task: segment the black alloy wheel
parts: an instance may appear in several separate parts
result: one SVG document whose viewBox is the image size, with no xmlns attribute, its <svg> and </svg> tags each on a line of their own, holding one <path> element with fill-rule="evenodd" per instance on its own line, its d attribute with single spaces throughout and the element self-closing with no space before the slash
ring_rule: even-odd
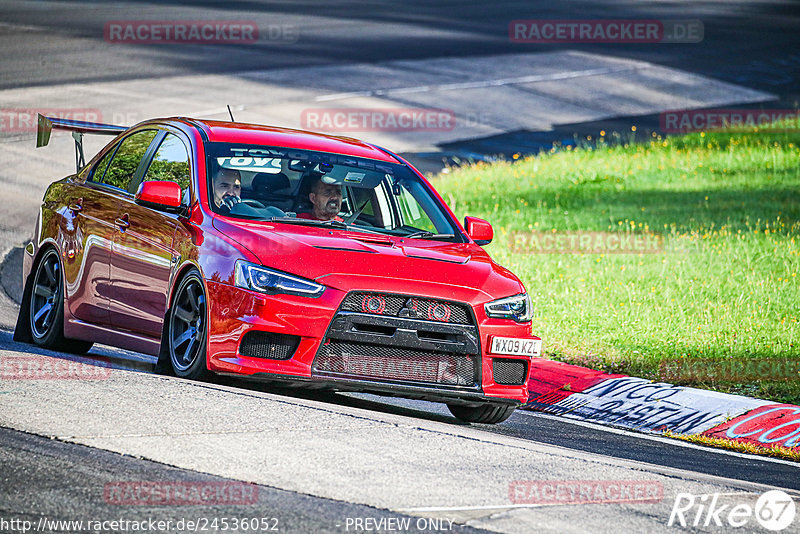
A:
<svg viewBox="0 0 800 534">
<path fill-rule="evenodd" d="M 34 343 L 46 348 L 80 354 L 88 352 L 93 345 L 93 342 L 65 338 L 63 334 L 64 316 L 64 287 L 62 271 L 58 253 L 53 247 L 44 252 L 37 265 L 30 289 L 28 313 L 31 337 Z"/>
<path fill-rule="evenodd" d="M 62 296 L 62 278 L 59 259 L 57 253 L 52 249 L 45 253 L 39 264 L 33 284 L 30 305 L 30 326 L 33 337 L 37 344 L 45 345 L 44 341 L 53 336 L 54 330 L 53 326 L 57 319 L 58 303 Z"/>
<path fill-rule="evenodd" d="M 205 293 L 200 275 L 196 272 L 192 272 L 183 278 L 175 294 L 174 302 L 169 313 L 169 323 L 167 340 L 170 360 L 173 370 L 177 376 L 192 379 L 201 379 L 208 373 L 206 365 L 206 347 L 207 317 Z"/>
</svg>

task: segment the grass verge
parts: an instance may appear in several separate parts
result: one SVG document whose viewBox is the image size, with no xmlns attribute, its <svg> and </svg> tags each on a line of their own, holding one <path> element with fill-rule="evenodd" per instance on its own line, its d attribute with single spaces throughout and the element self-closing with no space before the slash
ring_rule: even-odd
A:
<svg viewBox="0 0 800 534">
<path fill-rule="evenodd" d="M 707 436 L 701 435 L 694 435 L 678 434 L 666 431 L 663 435 L 667 437 L 705 446 L 724 449 L 749 454 L 766 456 L 798 462 L 800 462 L 800 451 L 791 448 L 778 446 L 760 446 L 745 442 Z"/>
<path fill-rule="evenodd" d="M 533 332 L 543 338 L 546 355 L 562 361 L 654 379 L 664 379 L 664 368 L 690 361 L 707 367 L 702 379 L 673 377 L 673 382 L 800 404 L 800 374 L 785 374 L 785 360 L 800 360 L 800 133 L 775 129 L 764 131 L 700 133 L 665 138 L 655 137 L 649 143 L 606 145 L 601 138 L 595 145 L 558 150 L 515 161 L 462 167 L 435 178 L 435 186 L 459 216 L 471 215 L 488 219 L 495 227 L 495 241 L 485 248 L 494 259 L 516 273 L 524 281 L 535 307 Z M 741 360 L 767 361 L 760 374 L 740 381 L 723 373 L 715 377 L 715 363 Z M 613 244 L 638 238 L 657 244 L 650 249 L 618 250 Z M 577 247 L 574 236 L 590 235 L 594 248 Z M 562 237 L 560 244 L 553 238 L 543 246 L 545 236 Z M 775 365 L 784 371 L 773 376 Z"/>
</svg>

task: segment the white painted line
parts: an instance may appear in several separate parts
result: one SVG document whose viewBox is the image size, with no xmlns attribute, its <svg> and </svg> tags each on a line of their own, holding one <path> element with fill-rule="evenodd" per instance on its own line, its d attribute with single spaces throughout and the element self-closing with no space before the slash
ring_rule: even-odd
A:
<svg viewBox="0 0 800 534">
<path fill-rule="evenodd" d="M 493 510 L 507 510 L 525 508 L 537 508 L 555 506 L 563 506 L 593 504 L 612 504 L 618 501 L 602 501 L 602 503 L 571 503 L 567 502 L 563 503 L 547 503 L 525 504 L 510 504 L 454 507 L 436 507 L 410 508 L 398 509 L 397 511 L 403 513 L 424 513 L 470 511 Z M 619 501 L 620 502 L 631 502 L 629 501 Z"/>
<path fill-rule="evenodd" d="M 418 93 L 423 92 L 457 90 L 493 87 L 548 81 L 553 81 L 634 71 L 651 67 L 651 64 L 644 62 L 638 62 L 633 65 L 618 67 L 609 67 L 571 71 L 541 75 L 531 75 L 527 76 L 467 82 L 462 82 L 390 89 L 369 91 L 347 92 L 319 96 L 314 99 L 319 102 L 338 100 L 360 97 L 389 96 L 400 94 Z"/>
<path fill-rule="evenodd" d="M 339 93 L 331 95 L 326 95 L 320 96 L 315 98 L 315 101 L 323 101 L 341 99 L 363 97 L 368 97 L 373 95 L 377 93 L 376 91 L 357 91 L 355 92 L 349 92 Z"/>
<path fill-rule="evenodd" d="M 395 510 L 402 513 L 423 513 L 469 511 L 494 510 L 505 510 L 525 508 L 535 508 L 555 506 L 564 506 L 594 504 L 613 504 L 617 503 L 632 504 L 637 504 L 637 501 L 630 499 L 622 499 L 618 500 L 605 500 L 596 503 L 592 502 L 555 502 L 523 504 L 509 504 L 470 506 L 448 507 L 433 507 L 403 508 Z M 699 494 L 696 496 L 711 495 L 727 496 L 760 495 L 759 493 L 745 491 L 741 492 L 732 492 L 705 494 Z M 648 499 L 645 503 L 651 503 Z"/>
<path fill-rule="evenodd" d="M 328 426 L 314 425 L 313 427 L 303 426 L 297 426 L 290 428 L 265 426 L 258 429 L 242 430 L 208 431 L 166 432 L 142 433 L 105 434 L 89 435 L 55 435 L 55 439 L 64 441 L 108 439 L 131 438 L 167 437 L 174 436 L 216 436 L 235 435 L 262 434 L 275 431 L 294 432 L 320 431 L 333 430 L 340 430 L 341 426 Z M 379 421 L 378 423 L 365 423 L 349 425 L 347 429 L 374 428 L 380 425 Z"/>
<path fill-rule="evenodd" d="M 50 31 L 45 27 L 30 25 L 26 25 L 4 22 L 0 22 L 0 28 L 6 28 L 14 30 L 35 31 L 39 32 Z"/>
</svg>

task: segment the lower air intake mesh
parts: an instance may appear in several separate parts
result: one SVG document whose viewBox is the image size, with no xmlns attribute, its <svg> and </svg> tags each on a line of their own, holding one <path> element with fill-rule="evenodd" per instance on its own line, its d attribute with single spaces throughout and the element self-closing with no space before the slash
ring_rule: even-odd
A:
<svg viewBox="0 0 800 534">
<path fill-rule="evenodd" d="M 406 382 L 422 382 L 456 386 L 475 386 L 477 382 L 476 356 L 456 355 L 381 345 L 347 342 L 333 340 L 321 347 L 313 363 L 312 370 L 316 375 L 337 375 L 360 379 L 395 380 Z"/>
<path fill-rule="evenodd" d="M 300 340 L 298 336 L 265 332 L 261 331 L 249 331 L 243 337 L 240 347 L 240 352 L 243 356 L 279 360 L 287 360 L 291 358 L 296 350 Z"/>
<path fill-rule="evenodd" d="M 525 361 L 516 359 L 496 358 L 493 361 L 493 372 L 494 380 L 497 384 L 506 385 L 524 385 L 527 372 L 527 364 Z"/>
</svg>

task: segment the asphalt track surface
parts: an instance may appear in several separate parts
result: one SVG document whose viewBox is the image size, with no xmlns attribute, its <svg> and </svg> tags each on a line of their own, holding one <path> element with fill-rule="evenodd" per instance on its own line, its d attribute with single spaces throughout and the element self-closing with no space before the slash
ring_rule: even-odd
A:
<svg viewBox="0 0 800 534">
<path fill-rule="evenodd" d="M 775 94 L 770 109 L 795 108 L 800 100 L 800 41 L 796 38 L 800 23 L 800 5 L 793 1 L 741 1 L 609 2 L 587 1 L 547 2 L 518 1 L 476 2 L 451 1 L 431 2 L 354 1 L 331 3 L 315 1 L 272 2 L 268 1 L 194 2 L 177 0 L 160 2 L 29 2 L 9 0 L 0 5 L 0 47 L 6 54 L 0 65 L 0 89 L 91 82 L 171 77 L 195 74 L 245 74 L 266 69 L 340 65 L 361 62 L 467 57 L 480 55 L 553 52 L 571 50 L 648 62 Z M 645 44 L 595 43 L 536 44 L 511 42 L 508 36 L 509 21 L 523 19 L 628 19 L 701 20 L 705 32 L 700 43 Z M 270 28 L 289 28 L 289 32 L 248 45 L 148 45 L 124 46 L 103 41 L 104 24 L 120 20 L 177 20 L 234 20 L 254 22 L 268 34 Z M 442 144 L 444 151 L 481 154 L 533 153 L 578 135 L 595 135 L 601 130 L 629 132 L 631 124 L 638 124 L 640 133 L 658 129 L 658 116 L 647 115 L 565 124 L 544 132 L 522 129 Z M 369 86 L 381 86 L 379 77 Z"/>
<path fill-rule="evenodd" d="M 177 0 L 157 2 L 21 2 L 11 0 L 0 7 L 0 21 L 9 25 L 1 29 L 4 50 L 16 52 L 0 64 L 0 88 L 187 74 L 192 72 L 213 73 L 400 59 L 416 59 L 557 50 L 567 48 L 595 52 L 613 52 L 618 56 L 651 61 L 759 88 L 776 87 L 797 95 L 795 81 L 800 67 L 800 47 L 796 35 L 800 13 L 797 2 L 765 2 L 679 1 L 666 3 L 574 1 L 560 2 L 499 1 L 490 3 L 454 1 L 432 2 L 351 1 L 332 3 L 313 1 L 276 2 L 264 1 L 194 2 Z M 508 40 L 508 23 L 518 19 L 699 19 L 705 28 L 702 44 L 519 44 Z M 262 42 L 247 46 L 182 46 L 179 51 L 162 46 L 120 47 L 103 43 L 103 24 L 115 20 L 160 20 L 255 20 L 261 27 L 288 25 L 298 30 L 298 38 Z"/>
<path fill-rule="evenodd" d="M 483 431 L 545 444 L 665 467 L 761 484 L 776 486 L 800 491 L 800 465 L 793 462 L 765 459 L 755 456 L 702 447 L 669 439 L 609 428 L 599 425 L 563 419 L 556 416 L 527 410 L 519 410 L 506 422 L 499 425 L 477 425 Z M 247 391 L 265 391 L 292 398 L 317 400 L 336 405 L 353 407 L 372 411 L 465 426 L 451 415 L 444 405 L 434 403 L 354 393 L 340 393 L 283 388 L 235 378 L 213 377 L 209 382 Z M 96 346 L 89 354 L 109 358 L 114 367 L 152 374 L 153 358 L 105 346 Z M 46 355 L 60 354 L 13 341 L 12 332 L 0 329 L 0 349 L 22 353 Z M 71 358 L 68 354 L 61 353 L 60 357 Z"/>
<path fill-rule="evenodd" d="M 115 2 L 6 2 L 0 6 L 0 89 L 56 86 L 89 82 L 169 78 L 177 75 L 240 73 L 277 68 L 563 50 L 577 50 L 652 62 L 775 94 L 774 108 L 797 106 L 800 74 L 799 8 L 796 2 L 715 2 L 627 3 L 569 2 L 564 3 L 496 2 L 489 4 L 457 2 L 343 2 L 333 6 L 315 2 Z M 103 500 L 102 484 L 123 480 L 212 482 L 244 480 L 213 475 L 218 469 L 213 458 L 193 470 L 174 467 L 192 462 L 161 463 L 119 453 L 109 444 L 88 447 L 70 433 L 45 431 L 48 421 L 33 423 L 57 408 L 45 405 L 27 412 L 17 408 L 20 385 L 0 381 L 0 412 L 18 416 L 14 428 L 28 428 L 28 432 L 0 428 L 0 517 L 81 519 L 222 517 L 259 516 L 279 517 L 283 532 L 344 532 L 346 517 L 418 519 L 390 506 L 356 504 L 327 490 L 286 490 L 280 482 L 258 484 L 258 503 L 251 506 L 180 507 L 112 506 Z M 481 442 L 494 440 L 532 455 L 540 448 L 559 462 L 598 457 L 642 475 L 660 475 L 673 482 L 670 490 L 696 491 L 698 483 L 758 493 L 768 486 L 800 491 L 799 464 L 707 449 L 670 440 L 559 419 L 549 415 L 518 411 L 505 423 L 495 426 L 460 424 L 440 405 L 363 395 L 281 390 L 243 381 L 219 378 L 210 383 L 229 399 L 252 396 L 260 402 L 320 407 L 334 416 L 357 414 L 369 423 L 386 420 L 402 430 L 395 448 L 404 453 L 404 437 L 419 429 Z M 510 19 L 644 18 L 701 19 L 706 29 L 702 45 L 522 45 L 508 42 L 507 29 Z M 102 29 L 108 20 L 177 19 L 255 20 L 260 26 L 285 25 L 300 31 L 297 42 L 265 42 L 247 46 L 116 46 L 103 42 Z M 538 147 L 568 133 L 627 126 L 642 117 L 625 117 L 600 123 L 567 124 L 552 132 L 517 131 L 485 139 L 465 140 L 445 148 L 463 148 L 486 153 Z M 566 507 L 561 516 L 544 514 L 481 517 L 476 523 L 497 531 L 593 531 L 581 526 L 589 510 Z M 91 354 L 110 358 L 133 390 L 154 378 L 148 358 L 99 346 Z M 18 310 L 11 299 L 0 297 L 0 353 L 66 357 L 12 341 L 10 328 Z M 629 510 L 592 510 L 612 532 L 642 526 Z M 15 268 L 4 265 L 3 281 L 7 294 L 15 295 Z M 601 479 L 608 470 L 585 467 L 584 479 Z M 25 235 L 16 240 L 3 239 L 4 251 L 21 243 Z M 360 459 L 343 458 L 342 463 L 357 471 Z M 364 450 L 363 462 L 388 451 Z M 186 385 L 168 381 L 176 396 Z M 32 386 L 24 394 L 50 396 Z M 312 480 L 315 475 L 298 473 L 298 479 Z M 114 407 L 107 398 L 103 405 L 112 414 Z M 0 222 L 9 227 L 8 215 L 0 215 Z M 663 527 L 666 514 L 653 520 Z M 124 404 L 125 385 L 117 401 Z M 65 396 L 58 402 L 78 402 Z M 465 532 L 480 530 L 455 526 Z M 391 495 L 384 487 L 374 491 Z"/>
<path fill-rule="evenodd" d="M 158 504 L 119 504 L 112 489 L 119 480 L 139 480 L 168 484 L 173 487 L 222 487 L 239 488 L 235 482 L 223 478 L 175 468 L 152 462 L 6 429 L 0 427 L 0 464 L 3 486 L 0 514 L 36 525 L 49 525 L 53 532 L 58 521 L 86 521 L 84 529 L 89 530 L 89 521 L 153 521 L 176 528 L 181 520 L 198 523 L 199 529 L 212 524 L 214 518 L 227 518 L 231 526 L 235 518 L 249 520 L 258 517 L 258 525 L 264 524 L 281 532 L 340 532 L 347 524 L 347 518 L 368 517 L 378 520 L 391 518 L 416 522 L 419 518 L 361 505 L 357 505 L 290 492 L 261 485 L 248 485 L 241 488 L 246 504 L 224 504 L 181 506 L 166 506 Z M 453 524 L 451 532 L 477 533 L 487 531 Z M 0 532 L 10 532 L 9 525 L 4 528 L 0 522 Z M 65 527 L 63 531 L 80 531 Z"/>
<path fill-rule="evenodd" d="M 0 490 L 0 517 L 11 517 L 32 522 L 58 520 L 156 520 L 173 522 L 207 518 L 264 517 L 278 518 L 281 532 L 335 532 L 364 531 L 345 527 L 349 518 L 389 519 L 417 521 L 419 514 L 409 516 L 401 511 L 350 503 L 339 499 L 324 498 L 261 484 L 256 489 L 257 500 L 246 505 L 222 504 L 188 506 L 147 504 L 121 506 L 107 500 L 103 491 L 106 485 L 127 481 L 163 482 L 173 486 L 184 484 L 238 484 L 237 480 L 205 474 L 202 469 L 189 470 L 71 443 L 2 428 L 0 432 L 0 470 L 3 484 Z M 227 388 L 237 396 L 263 392 L 288 402 L 306 400 L 324 405 L 327 410 L 354 408 L 376 417 L 386 413 L 418 425 L 425 422 L 440 423 L 456 433 L 465 428 L 473 428 L 484 434 L 509 437 L 545 447 L 552 446 L 567 458 L 579 452 L 629 461 L 643 475 L 659 474 L 674 479 L 679 487 L 691 480 L 720 480 L 732 485 L 754 483 L 756 492 L 771 487 L 800 491 L 800 466 L 793 463 L 704 448 L 654 436 L 649 436 L 566 420 L 539 413 L 518 411 L 502 425 L 465 425 L 455 420 L 443 406 L 431 403 L 358 394 L 343 394 L 281 389 L 232 378 L 216 377 L 207 386 Z M 90 354 L 96 358 L 107 358 L 115 369 L 132 371 L 132 379 L 152 373 L 151 358 L 98 345 Z M 10 331 L 0 331 L 0 351 L 64 358 L 69 356 L 13 342 Z M 0 402 L 13 402 L 14 382 L 6 381 L 0 395 Z M 482 531 L 454 523 L 447 531 L 462 532 Z M 579 524 L 582 512 L 567 510 Z M 587 470 L 586 479 L 592 480 L 598 477 Z M 381 451 L 363 451 L 372 455 Z M 214 472 L 212 460 L 208 470 Z"/>
</svg>

